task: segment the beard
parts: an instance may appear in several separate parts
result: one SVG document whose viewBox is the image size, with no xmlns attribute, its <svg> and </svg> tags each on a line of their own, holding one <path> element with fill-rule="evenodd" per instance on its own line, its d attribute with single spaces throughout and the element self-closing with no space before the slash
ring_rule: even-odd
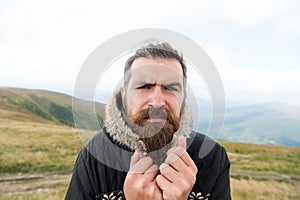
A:
<svg viewBox="0 0 300 200">
<path fill-rule="evenodd" d="M 130 118 L 126 116 L 126 122 L 128 126 L 132 129 L 134 133 L 138 134 L 140 138 L 143 142 L 145 144 L 146 150 L 149 155 L 153 160 L 155 164 L 159 165 L 165 161 L 167 152 L 170 148 L 174 133 L 179 129 L 180 119 L 179 117 L 175 116 L 172 112 L 164 108 L 161 107 L 157 108 L 151 108 L 142 110 Z M 160 122 L 149 122 L 148 119 L 152 117 L 158 117 L 164 119 Z"/>
</svg>

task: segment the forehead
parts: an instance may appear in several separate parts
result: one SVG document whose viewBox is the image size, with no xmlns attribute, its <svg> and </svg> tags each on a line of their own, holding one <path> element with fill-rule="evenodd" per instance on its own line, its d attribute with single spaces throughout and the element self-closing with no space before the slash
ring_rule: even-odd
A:
<svg viewBox="0 0 300 200">
<path fill-rule="evenodd" d="M 146 68 L 145 66 L 150 66 L 148 67 L 154 66 L 158 67 L 159 65 L 162 69 L 161 72 L 163 72 L 163 70 L 168 71 L 166 70 L 172 71 L 177 74 L 182 76 L 183 74 L 182 68 L 180 63 L 175 59 L 156 58 L 148 58 L 140 57 L 142 58 L 138 58 L 132 63 L 131 70 L 134 71 L 138 68 L 144 66 Z M 166 68 L 168 69 L 163 69 Z"/>
<path fill-rule="evenodd" d="M 164 84 L 174 82 L 182 83 L 183 77 L 182 79 L 183 73 L 182 68 L 180 63 L 177 60 L 173 59 L 161 59 L 141 58 L 137 58 L 132 64 L 130 72 L 130 76 L 131 76 L 130 80 L 133 84 L 139 82 L 146 82 L 151 83 Z"/>
</svg>

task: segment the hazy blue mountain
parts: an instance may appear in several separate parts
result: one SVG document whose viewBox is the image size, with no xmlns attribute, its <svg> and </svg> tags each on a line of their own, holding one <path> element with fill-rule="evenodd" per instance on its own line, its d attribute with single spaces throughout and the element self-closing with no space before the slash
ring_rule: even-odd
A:
<svg viewBox="0 0 300 200">
<path fill-rule="evenodd" d="M 229 141 L 243 142 L 248 143 L 276 145 L 295 146 L 300 146 L 300 107 L 293 106 L 277 103 L 266 103 L 262 104 L 258 104 L 238 106 L 234 107 L 232 106 L 226 110 L 224 126 L 220 138 L 213 138 Z M 198 104 L 200 116 L 200 126 L 196 130 L 203 133 L 207 133 L 211 117 L 211 104 L 203 99 L 200 99 Z"/>
<path fill-rule="evenodd" d="M 222 136 L 222 139 L 232 141 L 246 142 L 260 144 L 276 144 L 290 146 L 300 146 L 300 108 L 286 105 L 282 104 L 267 103 L 265 104 L 258 104 L 254 105 L 242 106 L 230 109 L 227 112 L 225 124 Z"/>
</svg>

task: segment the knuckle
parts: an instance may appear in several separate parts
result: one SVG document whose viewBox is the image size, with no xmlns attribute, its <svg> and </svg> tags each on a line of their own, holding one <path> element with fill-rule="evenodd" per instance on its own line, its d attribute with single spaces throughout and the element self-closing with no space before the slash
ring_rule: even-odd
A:
<svg viewBox="0 0 300 200">
<path fill-rule="evenodd" d="M 189 183 L 191 183 L 193 186 L 196 181 L 196 176 L 193 174 L 189 174 L 185 177 L 187 177 L 188 184 Z M 191 184 L 189 184 L 189 185 L 190 185 Z"/>
<path fill-rule="evenodd" d="M 144 189 L 146 190 L 144 190 L 146 195 L 149 196 L 153 196 L 154 194 L 155 189 L 153 185 L 148 185 L 150 186 L 146 186 L 148 187 Z"/>
<path fill-rule="evenodd" d="M 168 163 L 169 164 L 174 162 L 179 158 L 177 154 L 176 156 L 176 154 L 172 152 L 173 153 L 171 153 L 167 156 L 166 163 Z"/>
<path fill-rule="evenodd" d="M 171 199 L 177 199 L 183 196 L 184 196 L 184 195 L 186 192 L 186 188 L 181 186 L 182 187 L 177 186 L 175 189 Z"/>
<path fill-rule="evenodd" d="M 149 157 L 145 157 L 143 158 L 139 161 L 146 163 L 152 164 L 153 162 L 151 158 Z"/>
<path fill-rule="evenodd" d="M 196 176 L 191 176 L 191 182 L 193 186 L 196 181 Z"/>
<path fill-rule="evenodd" d="M 196 165 L 193 165 L 192 170 L 191 170 L 195 176 L 198 172 L 198 169 Z"/>
<path fill-rule="evenodd" d="M 129 184 L 133 183 L 134 179 L 131 174 L 128 174 L 125 180 L 125 184 Z"/>
<path fill-rule="evenodd" d="M 162 178 L 161 175 L 158 175 L 155 179 L 158 184 L 163 180 L 160 178 Z"/>
<path fill-rule="evenodd" d="M 153 161 L 151 157 L 146 157 L 144 158 L 148 161 L 146 162 L 153 163 Z"/>
<path fill-rule="evenodd" d="M 172 148 L 167 151 L 167 155 L 168 155 L 174 152 L 173 148 Z"/>
<path fill-rule="evenodd" d="M 146 179 L 141 178 L 139 184 L 140 187 L 142 188 L 146 188 L 148 185 L 148 181 L 144 180 Z"/>
<path fill-rule="evenodd" d="M 183 192 L 184 191 L 188 190 L 190 188 L 191 184 L 189 181 L 185 181 L 185 183 L 184 181 L 179 189 L 179 190 Z"/>
<path fill-rule="evenodd" d="M 179 190 L 178 193 L 179 198 L 180 197 L 184 196 L 184 195 L 186 191 L 184 190 Z"/>
<path fill-rule="evenodd" d="M 169 165 L 165 164 L 166 165 L 161 166 L 160 170 L 161 174 L 168 174 L 169 172 Z"/>
<path fill-rule="evenodd" d="M 187 151 L 182 147 L 178 146 L 177 148 L 176 146 L 176 151 L 179 155 L 180 156 L 185 152 Z"/>
</svg>

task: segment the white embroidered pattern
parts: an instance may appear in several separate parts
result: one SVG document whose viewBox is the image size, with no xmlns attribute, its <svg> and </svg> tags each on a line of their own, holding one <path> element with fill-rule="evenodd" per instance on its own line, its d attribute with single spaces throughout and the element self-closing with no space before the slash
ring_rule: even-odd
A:
<svg viewBox="0 0 300 200">
<path fill-rule="evenodd" d="M 113 192 L 100 195 L 97 195 L 96 198 L 98 200 L 122 200 L 122 192 L 120 189 L 119 191 L 115 191 Z M 188 198 L 188 200 L 208 200 L 210 196 L 210 194 L 209 193 L 197 192 L 192 191 L 189 195 Z"/>
<path fill-rule="evenodd" d="M 122 200 L 122 191 L 120 190 L 116 191 L 110 193 L 107 193 L 99 195 L 96 196 L 96 200 Z"/>
<path fill-rule="evenodd" d="M 189 195 L 188 198 L 188 200 L 208 200 L 210 196 L 210 195 L 209 193 L 197 192 L 192 191 Z"/>
</svg>

